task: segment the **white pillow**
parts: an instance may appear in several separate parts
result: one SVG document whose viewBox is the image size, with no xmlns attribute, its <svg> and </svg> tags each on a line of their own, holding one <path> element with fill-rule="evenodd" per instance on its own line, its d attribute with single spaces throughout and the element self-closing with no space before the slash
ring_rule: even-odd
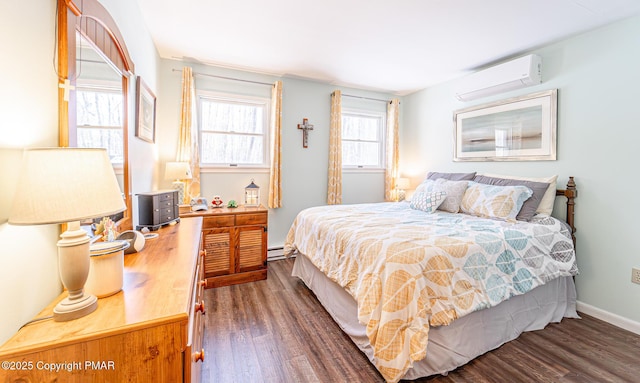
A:
<svg viewBox="0 0 640 383">
<path fill-rule="evenodd" d="M 426 179 L 415 189 L 414 193 L 425 192 L 430 192 L 432 191 L 436 181 L 430 179 Z"/>
<path fill-rule="evenodd" d="M 508 179 L 524 180 L 529 181 L 550 183 L 535 213 L 548 216 L 552 213 L 556 196 L 557 180 L 558 175 L 554 175 L 550 177 L 525 177 L 505 175 L 491 174 L 484 173 L 482 175 L 490 177 Z"/>
</svg>

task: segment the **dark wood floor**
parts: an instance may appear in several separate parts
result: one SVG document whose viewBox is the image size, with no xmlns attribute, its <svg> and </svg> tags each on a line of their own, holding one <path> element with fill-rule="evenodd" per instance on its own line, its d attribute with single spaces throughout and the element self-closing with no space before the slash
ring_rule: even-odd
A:
<svg viewBox="0 0 640 383">
<path fill-rule="evenodd" d="M 293 259 L 269 262 L 268 280 L 240 285 L 205 290 L 207 306 L 205 344 L 206 358 L 203 367 L 202 383 L 313 382 L 385 382 L 382 377 L 368 360 L 334 322 L 315 297 L 298 278 L 290 277 Z M 640 336 L 623 330 L 581 313 L 583 320 L 565 319 L 559 324 L 552 324 L 543 330 L 525 333 L 515 340 L 470 362 L 447 375 L 421 379 L 417 382 L 640 382 Z"/>
</svg>

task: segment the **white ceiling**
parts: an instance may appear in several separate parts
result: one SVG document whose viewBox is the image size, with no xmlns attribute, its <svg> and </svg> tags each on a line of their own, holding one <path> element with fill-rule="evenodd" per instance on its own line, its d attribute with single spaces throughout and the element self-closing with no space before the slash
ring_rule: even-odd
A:
<svg viewBox="0 0 640 383">
<path fill-rule="evenodd" d="M 457 77 L 483 66 L 517 55 L 548 43 L 640 13 L 640 0 L 325 0 L 137 0 L 149 30 L 161 57 L 186 60 L 276 75 L 308 78 L 345 86 L 386 91 L 402 95 Z"/>
</svg>

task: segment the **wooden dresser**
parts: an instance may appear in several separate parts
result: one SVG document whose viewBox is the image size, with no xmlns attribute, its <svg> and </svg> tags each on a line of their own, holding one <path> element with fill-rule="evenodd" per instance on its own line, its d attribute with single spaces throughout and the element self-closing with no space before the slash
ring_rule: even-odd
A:
<svg viewBox="0 0 640 383">
<path fill-rule="evenodd" d="M 207 281 L 206 287 L 217 287 L 267 279 L 267 242 L 268 210 L 262 206 L 256 207 L 248 207 L 240 206 L 236 208 L 211 208 L 201 211 L 180 213 L 180 217 L 191 217 L 198 216 L 203 217 L 202 236 L 203 247 L 206 251 L 204 266 L 204 273 Z"/>
<path fill-rule="evenodd" d="M 22 328 L 0 348 L 0 382 L 79 382 L 199 382 L 204 354 L 202 343 L 204 321 L 202 317 L 204 313 L 202 264 L 204 253 L 199 246 L 203 218 L 188 218 L 178 224 L 161 228 L 156 239 L 147 240 L 144 249 L 138 253 L 126 255 L 123 290 L 115 295 L 98 300 L 98 310 L 86 316 L 69 322 L 55 322 L 51 319 L 33 323 Z M 39 314 L 37 318 L 50 316 L 56 303 L 67 295 L 65 292 Z"/>
</svg>

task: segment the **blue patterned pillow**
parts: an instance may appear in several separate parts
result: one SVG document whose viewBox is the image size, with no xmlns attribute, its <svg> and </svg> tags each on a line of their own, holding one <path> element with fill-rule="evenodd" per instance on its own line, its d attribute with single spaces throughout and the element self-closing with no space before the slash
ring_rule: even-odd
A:
<svg viewBox="0 0 640 383">
<path fill-rule="evenodd" d="M 533 193 L 531 189 L 525 186 L 520 185 L 516 186 L 503 186 L 489 185 L 478 183 L 471 181 L 463 197 L 460 209 L 464 213 L 482 217 L 495 218 L 510 220 L 515 220 L 525 201 L 530 198 Z"/>
<path fill-rule="evenodd" d="M 429 192 L 424 191 L 420 191 L 413 194 L 410 204 L 410 207 L 413 209 L 420 210 L 429 213 L 433 213 L 443 202 L 446 199 L 447 193 L 443 191 Z"/>
</svg>

